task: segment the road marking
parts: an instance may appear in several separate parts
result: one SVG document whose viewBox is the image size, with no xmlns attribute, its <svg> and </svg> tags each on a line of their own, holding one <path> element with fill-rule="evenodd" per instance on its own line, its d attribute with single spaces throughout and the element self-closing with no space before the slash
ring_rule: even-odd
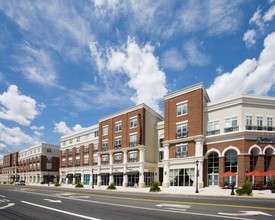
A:
<svg viewBox="0 0 275 220">
<path fill-rule="evenodd" d="M 174 210 L 185 212 L 187 209 L 191 207 L 191 206 L 186 205 L 174 204 L 170 204 L 163 203 L 156 205 L 157 207 L 169 209 Z"/>
<path fill-rule="evenodd" d="M 11 200 L 6 199 L 2 199 L 1 198 L 0 203 L 5 202 L 9 202 Z"/>
<path fill-rule="evenodd" d="M 95 220 L 99 220 L 101 219 L 91 217 L 78 214 L 74 213 L 61 210 L 45 206 L 40 205 L 38 204 L 32 203 L 25 201 L 20 201 L 23 203 L 34 206 L 50 210 L 66 214 L 82 218 L 86 219 Z"/>
<path fill-rule="evenodd" d="M 0 197 L 5 198 L 7 196 L 1 195 L 0 196 Z"/>
<path fill-rule="evenodd" d="M 76 195 L 72 195 L 68 197 L 71 198 L 89 198 L 91 196 L 86 196 Z"/>
<path fill-rule="evenodd" d="M 0 209 L 4 209 L 15 205 L 15 203 L 8 203 L 6 206 L 0 207 Z"/>
<path fill-rule="evenodd" d="M 43 200 L 48 201 L 54 203 L 62 203 L 62 201 L 60 200 L 53 200 L 49 199 L 45 199 Z"/>
<path fill-rule="evenodd" d="M 243 213 L 221 213 L 223 212 L 217 213 L 222 215 L 237 216 L 257 216 L 259 215 L 272 216 L 272 215 L 259 211 L 238 211 Z"/>
</svg>

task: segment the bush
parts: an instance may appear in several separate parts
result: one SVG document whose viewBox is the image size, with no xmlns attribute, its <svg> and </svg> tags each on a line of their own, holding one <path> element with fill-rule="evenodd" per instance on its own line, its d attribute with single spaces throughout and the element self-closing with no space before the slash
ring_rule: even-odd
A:
<svg viewBox="0 0 275 220">
<path fill-rule="evenodd" d="M 272 182 L 272 188 L 275 189 L 275 177 Z"/>
<path fill-rule="evenodd" d="M 243 187 L 236 190 L 237 195 L 242 196 L 240 195 L 252 196 L 252 186 L 250 182 L 248 181 L 247 181 L 241 186 Z"/>
<path fill-rule="evenodd" d="M 53 185 L 56 187 L 58 187 L 62 185 L 58 182 L 57 182 Z"/>
<path fill-rule="evenodd" d="M 115 190 L 116 188 L 116 187 L 114 183 L 112 183 L 106 188 L 109 190 Z"/>
<path fill-rule="evenodd" d="M 160 192 L 161 191 L 159 185 L 161 184 L 157 181 L 153 183 L 150 189 L 150 192 Z"/>
<path fill-rule="evenodd" d="M 82 183 L 77 183 L 75 186 L 75 188 L 83 188 L 84 187 Z"/>
</svg>

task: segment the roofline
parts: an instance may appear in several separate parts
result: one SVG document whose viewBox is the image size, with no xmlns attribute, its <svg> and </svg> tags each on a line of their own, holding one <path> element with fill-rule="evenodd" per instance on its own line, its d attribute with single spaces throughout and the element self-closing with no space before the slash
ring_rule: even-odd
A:
<svg viewBox="0 0 275 220">
<path fill-rule="evenodd" d="M 99 127 L 99 124 L 94 124 L 94 125 L 80 129 L 79 131 L 72 132 L 72 133 L 61 136 L 60 140 L 65 139 L 70 137 L 70 138 L 75 135 L 80 135 L 78 134 L 84 133 L 90 130 L 95 129 Z"/>
</svg>

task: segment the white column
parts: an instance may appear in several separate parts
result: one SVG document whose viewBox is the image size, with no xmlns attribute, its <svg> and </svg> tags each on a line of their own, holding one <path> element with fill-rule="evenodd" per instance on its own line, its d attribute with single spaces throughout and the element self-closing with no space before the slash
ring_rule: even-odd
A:
<svg viewBox="0 0 275 220">
<path fill-rule="evenodd" d="M 89 183 L 92 187 L 93 183 L 93 170 L 91 170 L 90 173 L 90 183 Z"/>
<path fill-rule="evenodd" d="M 109 163 L 111 166 L 113 163 L 113 153 L 108 154 L 110 155 L 109 158 L 110 158 Z"/>
<path fill-rule="evenodd" d="M 199 138 L 200 139 L 195 139 L 195 144 L 196 142 L 195 147 L 195 156 L 203 156 L 203 139 Z"/>
<path fill-rule="evenodd" d="M 145 187 L 144 176 L 144 168 L 143 163 L 139 168 L 139 176 L 140 174 L 139 179 L 139 187 L 141 188 Z"/>
<path fill-rule="evenodd" d="M 163 145 L 164 151 L 164 157 L 162 162 L 163 164 L 164 169 L 163 170 L 163 181 L 162 186 L 164 187 L 168 187 L 170 186 L 169 173 L 169 144 L 165 144 Z"/>
<path fill-rule="evenodd" d="M 199 168 L 199 176 L 198 180 L 200 180 L 198 182 L 199 188 L 203 188 L 204 184 L 203 179 L 203 161 L 199 161 L 198 170 Z"/>
<path fill-rule="evenodd" d="M 101 164 L 101 155 L 99 153 L 98 158 L 98 166 L 102 165 Z"/>
<path fill-rule="evenodd" d="M 126 165 L 123 169 L 124 176 L 123 177 L 123 187 L 127 187 L 128 185 L 128 175 L 125 175 L 126 171 L 127 173 L 127 169 Z"/>
<path fill-rule="evenodd" d="M 82 170 L 81 175 L 81 183 L 84 184 L 84 172 Z"/>
<path fill-rule="evenodd" d="M 67 179 L 68 172 L 66 170 L 66 177 L 65 182 L 66 180 L 66 185 L 68 185 L 68 177 Z"/>
<path fill-rule="evenodd" d="M 75 175 L 75 170 L 73 173 L 73 183 L 71 184 L 75 184 L 76 180 L 75 182 L 76 178 L 74 177 Z"/>
<path fill-rule="evenodd" d="M 123 163 L 126 164 L 127 162 L 127 158 L 128 160 L 127 155 L 127 150 L 124 150 L 123 153 Z"/>
<path fill-rule="evenodd" d="M 109 185 L 112 183 L 114 183 L 114 178 L 112 174 L 113 172 L 113 167 L 111 166 L 109 170 L 110 176 L 109 181 Z"/>
<path fill-rule="evenodd" d="M 169 144 L 165 144 L 163 145 L 164 151 L 164 156 L 163 160 L 169 160 Z"/>
<path fill-rule="evenodd" d="M 144 163 L 144 159 L 145 157 L 144 153 L 145 149 L 144 148 L 140 148 L 142 149 L 139 149 L 140 154 L 139 157 L 139 162 Z"/>
<path fill-rule="evenodd" d="M 100 173 L 101 173 L 100 167 L 99 166 L 98 171 L 97 182 L 97 186 L 101 186 L 101 177 Z"/>
</svg>

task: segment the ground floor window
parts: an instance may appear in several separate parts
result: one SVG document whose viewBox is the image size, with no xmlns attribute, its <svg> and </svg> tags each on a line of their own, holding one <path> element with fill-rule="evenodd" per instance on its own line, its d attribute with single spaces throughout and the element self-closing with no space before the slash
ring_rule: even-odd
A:
<svg viewBox="0 0 275 220">
<path fill-rule="evenodd" d="M 131 174 L 132 173 L 128 174 L 128 186 L 135 187 L 133 186 L 138 185 L 139 181 L 139 172 L 135 173 Z"/>
<path fill-rule="evenodd" d="M 119 174 L 114 174 L 113 176 L 114 180 L 114 184 L 117 186 L 122 186 L 123 184 L 123 173 Z"/>
<path fill-rule="evenodd" d="M 84 184 L 85 185 L 89 185 L 90 179 L 90 174 L 84 174 L 84 182 L 83 180 Z"/>
<path fill-rule="evenodd" d="M 195 171 L 194 168 L 187 168 L 183 169 L 170 169 L 169 174 L 170 172 L 170 186 L 193 186 L 195 175 L 194 176 Z"/>
<path fill-rule="evenodd" d="M 109 185 L 109 174 L 101 174 L 101 185 Z"/>
<path fill-rule="evenodd" d="M 144 172 L 144 177 L 145 185 L 147 186 L 151 186 L 153 184 L 154 180 L 154 172 Z"/>
</svg>

